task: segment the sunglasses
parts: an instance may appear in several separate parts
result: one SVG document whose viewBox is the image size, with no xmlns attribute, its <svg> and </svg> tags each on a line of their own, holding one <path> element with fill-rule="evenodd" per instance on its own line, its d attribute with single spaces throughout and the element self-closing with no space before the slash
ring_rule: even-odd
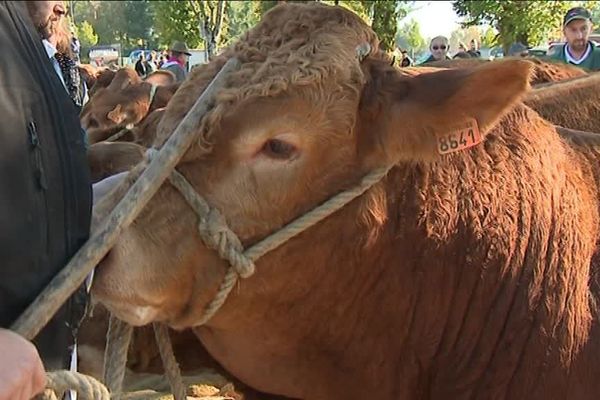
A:
<svg viewBox="0 0 600 400">
<path fill-rule="evenodd" d="M 432 49 L 435 50 L 441 49 L 442 50 L 446 50 L 447 48 L 447 46 L 446 45 L 443 45 L 439 46 L 432 46 Z"/>
</svg>

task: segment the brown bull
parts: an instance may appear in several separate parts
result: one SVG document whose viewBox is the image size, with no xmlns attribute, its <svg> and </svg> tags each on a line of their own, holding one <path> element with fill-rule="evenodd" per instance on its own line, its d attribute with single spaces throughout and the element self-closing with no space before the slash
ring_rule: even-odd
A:
<svg viewBox="0 0 600 400">
<path fill-rule="evenodd" d="M 97 269 L 93 295 L 120 317 L 138 326 L 158 320 L 177 328 L 192 327 L 208 351 L 231 373 L 256 389 L 300 399 L 585 399 L 600 397 L 599 363 L 600 337 L 596 305 L 599 292 L 596 267 L 592 262 L 599 236 L 598 143 L 592 139 L 565 138 L 531 109 L 518 103 L 528 88 L 532 65 L 524 61 L 491 62 L 472 70 L 456 69 L 408 77 L 391 67 L 371 29 L 358 17 L 341 8 L 312 4 L 284 4 L 271 10 L 253 30 L 209 64 L 198 68 L 176 93 L 159 126 L 157 145 L 167 138 L 229 56 L 242 62 L 198 128 L 198 139 L 177 168 L 208 201 L 219 210 L 247 248 L 340 191 L 352 186 L 375 167 L 395 165 L 385 178 L 363 196 L 256 262 L 256 274 L 241 282 L 217 314 L 205 326 L 196 326 L 221 284 L 227 265 L 200 242 L 197 216 L 174 188 L 166 183 Z M 124 191 L 118 188 L 98 208 L 109 208 Z M 365 60 L 355 52 L 367 42 L 373 50 Z M 444 156 L 445 151 L 479 142 L 478 130 L 482 143 Z"/>
<path fill-rule="evenodd" d="M 526 98 L 525 103 L 536 110 L 539 114 L 554 124 L 573 129 L 594 132 L 600 132 L 600 74 L 596 73 L 579 78 L 541 86 L 531 91 Z"/>
<path fill-rule="evenodd" d="M 116 71 L 109 69 L 105 69 L 97 73 L 95 82 L 90 88 L 90 97 L 93 97 L 98 90 L 108 87 L 116 75 Z"/>
<path fill-rule="evenodd" d="M 132 142 L 146 147 L 150 147 L 154 141 L 156 136 L 156 130 L 161 119 L 164 113 L 165 108 L 158 108 L 150 113 L 136 125 L 132 127 L 124 127 L 121 125 L 117 125 L 107 128 L 93 128 L 87 130 L 88 141 L 93 144 L 105 141 L 116 142 Z"/>
<path fill-rule="evenodd" d="M 112 175 L 129 170 L 144 159 L 146 148 L 133 143 L 123 142 L 100 142 L 91 145 L 87 151 L 87 156 L 92 183 L 95 183 Z"/>
<path fill-rule="evenodd" d="M 84 80 L 89 91 L 91 91 L 97 82 L 99 76 L 104 74 L 104 72 L 108 69 L 104 68 L 98 68 L 93 66 L 89 64 L 79 64 L 78 67 L 79 72 L 83 80 Z"/>
<path fill-rule="evenodd" d="M 115 133 L 127 126 L 132 126 L 139 123 L 154 110 L 165 107 L 179 86 L 179 84 L 174 83 L 174 78 L 171 73 L 164 71 L 155 72 L 143 81 L 130 68 L 125 68 L 118 71 L 108 85 L 97 90 L 82 110 L 80 117 L 82 125 L 88 132 L 89 143 L 95 143 L 107 139 Z"/>
</svg>

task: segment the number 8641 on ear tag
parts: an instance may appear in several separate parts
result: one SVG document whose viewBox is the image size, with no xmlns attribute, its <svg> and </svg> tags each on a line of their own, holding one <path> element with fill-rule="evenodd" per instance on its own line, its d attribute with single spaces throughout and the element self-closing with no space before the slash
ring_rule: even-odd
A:
<svg viewBox="0 0 600 400">
<path fill-rule="evenodd" d="M 449 132 L 437 134 L 437 149 L 440 154 L 447 154 L 463 150 L 479 144 L 483 139 L 478 126 L 477 122 L 474 118 L 470 118 L 461 126 L 452 130 Z"/>
</svg>

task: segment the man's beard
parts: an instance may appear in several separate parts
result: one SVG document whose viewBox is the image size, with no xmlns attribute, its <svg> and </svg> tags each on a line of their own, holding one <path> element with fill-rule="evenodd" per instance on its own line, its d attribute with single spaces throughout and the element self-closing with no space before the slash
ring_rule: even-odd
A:
<svg viewBox="0 0 600 400">
<path fill-rule="evenodd" d="M 570 46 L 570 48 L 576 51 L 583 51 L 586 49 L 587 43 L 585 40 L 577 40 L 571 43 Z"/>
<path fill-rule="evenodd" d="M 62 20 L 54 20 L 50 17 L 46 22 L 35 27 L 43 39 L 49 39 L 52 37 L 56 42 L 57 52 L 71 56 L 71 36 L 69 31 L 66 26 L 66 21 Z"/>
<path fill-rule="evenodd" d="M 57 26 L 59 22 L 58 20 L 53 20 L 52 18 L 48 18 L 47 20 L 40 23 L 36 23 L 36 28 L 38 32 L 43 39 L 48 39 L 54 35 L 57 32 L 58 28 Z"/>
<path fill-rule="evenodd" d="M 48 16 L 44 16 L 41 11 L 38 2 L 29 1 L 26 2 L 28 11 L 35 27 L 41 38 L 48 40 L 51 42 L 56 42 L 56 47 L 58 52 L 68 55 L 72 57 L 72 53 L 70 44 L 71 40 L 71 36 L 70 31 L 67 26 L 67 22 L 65 18 L 57 17 L 53 15 Z"/>
</svg>

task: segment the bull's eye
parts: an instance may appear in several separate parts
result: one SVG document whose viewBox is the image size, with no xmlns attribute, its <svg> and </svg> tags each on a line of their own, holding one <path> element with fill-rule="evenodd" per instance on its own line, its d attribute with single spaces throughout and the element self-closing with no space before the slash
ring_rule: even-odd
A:
<svg viewBox="0 0 600 400">
<path fill-rule="evenodd" d="M 283 160 L 290 159 L 294 157 L 297 153 L 297 148 L 293 145 L 287 142 L 277 139 L 270 139 L 263 145 L 262 151 L 265 155 L 271 158 Z"/>
<path fill-rule="evenodd" d="M 96 119 L 92 118 L 90 118 L 88 122 L 88 127 L 93 128 L 95 128 L 99 126 L 99 125 Z"/>
</svg>

